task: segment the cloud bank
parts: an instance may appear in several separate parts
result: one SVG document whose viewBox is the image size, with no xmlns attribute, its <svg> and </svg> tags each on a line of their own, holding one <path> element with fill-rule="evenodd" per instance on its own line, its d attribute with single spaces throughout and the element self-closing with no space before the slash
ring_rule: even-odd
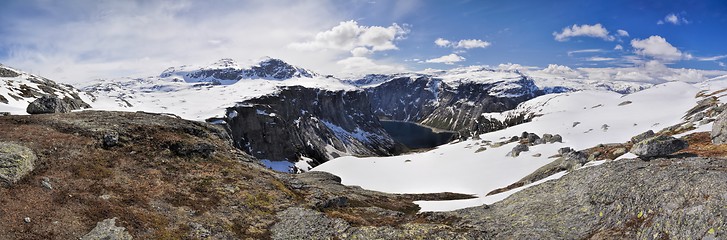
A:
<svg viewBox="0 0 727 240">
<path fill-rule="evenodd" d="M 657 20 L 657 25 L 662 25 L 667 23 L 675 25 L 687 24 L 691 23 L 686 19 L 687 18 L 681 17 L 673 13 L 670 13 L 662 19 L 658 21 Z"/>
<path fill-rule="evenodd" d="M 642 40 L 643 39 L 631 39 L 631 45 L 637 54 L 643 56 L 651 57 L 658 60 L 669 61 L 685 60 L 692 59 L 692 54 L 684 53 L 676 48 L 666 41 L 662 36 L 655 35 Z"/>
<path fill-rule="evenodd" d="M 609 31 L 604 28 L 600 23 L 593 25 L 586 25 L 588 24 L 578 25 L 575 24 L 571 26 L 563 28 L 561 32 L 553 32 L 553 35 L 556 41 L 562 42 L 567 41 L 571 38 L 576 37 L 585 37 L 600 38 L 607 41 L 614 41 L 616 37 L 609 35 Z"/>
<path fill-rule="evenodd" d="M 464 61 L 467 59 L 463 57 L 453 53 L 452 54 L 446 55 L 436 58 L 426 60 L 425 62 L 430 63 L 442 63 L 446 64 L 451 65 L 455 63 Z"/>
<path fill-rule="evenodd" d="M 442 38 L 437 38 L 434 42 L 436 46 L 443 47 L 450 47 L 456 49 L 465 49 L 482 48 L 486 48 L 490 46 L 492 44 L 489 42 L 477 39 L 466 39 L 455 42 L 450 41 Z"/>
</svg>

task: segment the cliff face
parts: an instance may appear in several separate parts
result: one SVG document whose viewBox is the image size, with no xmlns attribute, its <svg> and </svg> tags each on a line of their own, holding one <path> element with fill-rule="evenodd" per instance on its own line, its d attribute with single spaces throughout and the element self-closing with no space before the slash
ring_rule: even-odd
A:
<svg viewBox="0 0 727 240">
<path fill-rule="evenodd" d="M 374 113 L 381 118 L 393 120 L 404 121 L 418 122 L 433 112 L 439 106 L 439 94 L 447 89 L 443 88 L 441 80 L 423 77 L 403 77 L 394 79 L 372 88 L 367 89 L 369 100 Z"/>
<path fill-rule="evenodd" d="M 478 120 L 482 113 L 501 112 L 515 108 L 518 104 L 542 94 L 531 79 L 524 77 L 514 81 L 499 81 L 482 83 L 476 82 L 465 82 L 454 85 L 443 81 L 439 79 L 425 76 L 417 77 L 399 77 L 367 89 L 374 113 L 381 118 L 394 120 L 415 122 L 435 128 L 456 131 L 463 136 L 470 136 L 477 133 L 483 133 L 486 124 L 482 119 Z"/>
<path fill-rule="evenodd" d="M 404 150 L 386 132 L 379 121 L 371 111 L 371 105 L 364 91 L 329 91 L 295 86 L 283 88 L 276 94 L 248 100 L 227 109 L 227 118 L 221 120 L 226 123 L 237 147 L 260 159 L 297 161 L 301 156 L 315 159 L 315 165 L 336 157 L 346 155 L 391 155 L 400 153 Z"/>
</svg>

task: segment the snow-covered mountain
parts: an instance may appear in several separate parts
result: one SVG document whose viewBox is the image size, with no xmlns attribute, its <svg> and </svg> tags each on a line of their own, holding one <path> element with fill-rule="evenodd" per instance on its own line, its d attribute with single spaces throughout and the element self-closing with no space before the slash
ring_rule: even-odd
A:
<svg viewBox="0 0 727 240">
<path fill-rule="evenodd" d="M 195 67 L 189 66 L 173 67 L 169 68 L 160 74 L 159 78 L 168 78 L 181 79 L 187 82 L 206 82 L 216 84 L 232 84 L 240 80 L 245 79 L 287 80 L 293 78 L 311 78 L 318 77 L 319 74 L 303 68 L 291 65 L 279 59 L 266 57 L 254 64 L 242 65 L 233 60 L 228 58 L 222 59 L 217 62 L 205 67 Z"/>
<path fill-rule="evenodd" d="M 186 119 L 209 121 L 225 125 L 233 133 L 237 147 L 284 170 L 291 166 L 293 162 L 304 159 L 314 165 L 342 156 L 385 156 L 399 153 L 403 150 L 383 129 L 378 119 L 386 119 L 419 123 L 426 126 L 458 132 L 461 138 L 483 134 L 525 123 L 556 108 L 550 107 L 538 107 L 533 101 L 571 94 L 595 94 L 593 98 L 639 93 L 657 85 L 657 81 L 610 81 L 585 74 L 583 69 L 574 70 L 552 66 L 541 70 L 491 68 L 479 66 L 457 68 L 449 70 L 385 75 L 369 75 L 360 79 L 344 80 L 319 74 L 277 59 L 266 58 L 259 62 L 242 64 L 226 58 L 204 67 L 184 66 L 167 69 L 159 75 L 146 78 L 129 78 L 98 81 L 83 89 L 95 97 L 91 104 L 98 109 L 172 113 Z"/>
<path fill-rule="evenodd" d="M 69 104 L 74 109 L 91 107 L 87 103 L 89 100 L 89 96 L 70 85 L 63 84 L 59 84 L 49 79 L 5 66 L 0 65 L 0 112 L 6 112 L 12 114 L 27 114 L 26 109 L 29 103 L 45 95 L 55 96 Z"/>
<path fill-rule="evenodd" d="M 97 82 L 83 89 L 97 96 L 92 103 L 96 109 L 159 112 L 171 113 L 187 119 L 212 122 L 226 126 L 231 132 L 237 147 L 285 172 L 295 161 L 304 160 L 314 165 L 339 156 L 350 155 L 368 156 L 373 155 L 392 155 L 402 151 L 402 147 L 391 139 L 371 112 L 366 94 L 358 88 L 329 76 L 323 76 L 279 60 L 269 58 L 245 68 L 227 58 L 205 68 L 182 67 L 166 70 L 159 76 L 137 79 L 120 79 Z M 297 166 L 307 170 L 306 163 L 302 163 Z"/>
<path fill-rule="evenodd" d="M 354 90 L 358 89 L 335 78 L 323 76 L 308 70 L 288 64 L 278 59 L 266 58 L 259 62 L 245 66 L 230 59 L 224 59 L 205 67 L 184 66 L 169 68 L 159 75 L 145 78 L 129 78 L 98 80 L 90 83 L 82 89 L 96 96 L 92 104 L 97 109 L 159 112 L 172 113 L 186 119 L 203 121 L 209 118 L 224 117 L 227 109 L 239 102 L 249 99 L 277 93 L 281 87 L 298 86 L 336 91 L 341 90 Z"/>
</svg>

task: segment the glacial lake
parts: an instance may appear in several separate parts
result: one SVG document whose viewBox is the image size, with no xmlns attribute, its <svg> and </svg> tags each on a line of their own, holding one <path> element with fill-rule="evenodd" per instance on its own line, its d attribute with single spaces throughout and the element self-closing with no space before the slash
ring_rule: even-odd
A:
<svg viewBox="0 0 727 240">
<path fill-rule="evenodd" d="M 432 148 L 450 142 L 455 134 L 455 132 L 435 129 L 415 123 L 409 122 L 386 120 L 380 120 L 383 127 L 392 137 L 396 141 L 403 144 L 411 149 L 421 149 Z"/>
</svg>

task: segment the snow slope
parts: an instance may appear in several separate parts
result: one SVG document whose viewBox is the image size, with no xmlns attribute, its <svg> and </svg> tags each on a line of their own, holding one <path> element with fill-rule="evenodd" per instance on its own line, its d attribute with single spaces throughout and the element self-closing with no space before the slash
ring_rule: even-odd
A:
<svg viewBox="0 0 727 240">
<path fill-rule="evenodd" d="M 44 95 L 55 95 L 62 99 L 65 98 L 73 98 L 82 100 L 86 102 L 90 102 L 89 96 L 69 85 L 59 84 L 45 78 L 9 67 L 0 65 L 0 112 L 7 112 L 14 115 L 22 115 L 27 114 L 26 109 L 29 103 Z"/>
<path fill-rule="evenodd" d="M 685 112 L 696 104 L 695 94 L 701 89 L 696 86 L 681 82 L 669 82 L 627 96 L 610 91 L 583 91 L 542 96 L 523 103 L 516 111 L 528 110 L 542 115 L 531 122 L 482 135 L 480 140 L 469 140 L 441 146 L 431 151 L 391 157 L 373 157 L 369 158 L 343 157 L 325 163 L 312 170 L 329 172 L 341 177 L 344 184 L 360 186 L 367 189 L 396 193 L 418 193 L 451 192 L 474 194 L 479 198 L 468 200 L 429 202 L 418 202 L 423 211 L 433 211 L 450 210 L 496 202 L 516 192 L 512 191 L 485 197 L 488 192 L 515 182 L 553 160 L 547 157 L 556 154 L 558 149 L 565 146 L 577 149 L 584 149 L 603 143 L 617 143 L 629 141 L 630 137 L 650 129 L 657 130 L 679 123 Z M 516 158 L 505 156 L 518 143 L 512 143 L 496 148 L 487 146 L 487 150 L 475 153 L 487 141 L 498 142 L 526 131 L 540 135 L 547 133 L 563 135 L 563 143 L 543 144 L 534 146 Z M 632 103 L 618 106 L 628 100 Z M 533 157 L 539 152 L 541 157 Z"/>
</svg>

